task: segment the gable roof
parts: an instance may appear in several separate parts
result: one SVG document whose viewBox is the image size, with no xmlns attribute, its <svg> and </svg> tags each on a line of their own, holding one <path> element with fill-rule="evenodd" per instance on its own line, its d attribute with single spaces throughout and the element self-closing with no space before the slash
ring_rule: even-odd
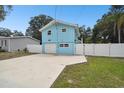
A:
<svg viewBox="0 0 124 93">
<path fill-rule="evenodd" d="M 50 22 L 49 23 L 39 30 L 41 32 L 48 27 L 54 24 L 58 23 L 70 26 L 75 27 L 77 27 L 77 24 L 74 24 L 66 22 L 59 20 L 54 20 Z"/>
<path fill-rule="evenodd" d="M 0 39 L 15 39 L 24 38 L 28 38 L 33 40 L 37 42 L 41 42 L 40 41 L 36 39 L 29 36 L 19 36 L 7 37 L 0 36 Z"/>
</svg>

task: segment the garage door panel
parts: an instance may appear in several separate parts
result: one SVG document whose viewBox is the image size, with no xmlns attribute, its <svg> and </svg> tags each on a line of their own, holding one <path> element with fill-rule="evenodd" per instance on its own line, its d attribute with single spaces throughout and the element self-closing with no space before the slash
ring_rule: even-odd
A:
<svg viewBox="0 0 124 93">
<path fill-rule="evenodd" d="M 45 44 L 45 53 L 56 53 L 56 44 Z"/>
</svg>

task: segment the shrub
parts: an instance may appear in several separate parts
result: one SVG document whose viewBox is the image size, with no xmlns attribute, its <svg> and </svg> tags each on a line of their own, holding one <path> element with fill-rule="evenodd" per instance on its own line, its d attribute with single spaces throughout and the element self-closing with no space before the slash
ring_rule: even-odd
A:
<svg viewBox="0 0 124 93">
<path fill-rule="evenodd" d="M 27 48 L 24 48 L 23 50 L 26 54 L 28 52 Z"/>
<path fill-rule="evenodd" d="M 0 52 L 7 52 L 5 50 L 0 47 Z"/>
</svg>

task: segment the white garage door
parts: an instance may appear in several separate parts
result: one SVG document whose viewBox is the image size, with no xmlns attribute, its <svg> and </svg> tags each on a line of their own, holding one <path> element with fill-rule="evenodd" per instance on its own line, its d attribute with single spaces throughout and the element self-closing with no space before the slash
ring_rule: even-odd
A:
<svg viewBox="0 0 124 93">
<path fill-rule="evenodd" d="M 45 44 L 45 53 L 56 53 L 56 44 Z"/>
</svg>

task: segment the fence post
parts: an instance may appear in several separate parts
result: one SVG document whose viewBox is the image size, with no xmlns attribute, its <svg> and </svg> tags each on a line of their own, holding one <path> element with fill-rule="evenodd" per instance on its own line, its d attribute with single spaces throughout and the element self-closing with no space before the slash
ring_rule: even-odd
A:
<svg viewBox="0 0 124 93">
<path fill-rule="evenodd" d="M 95 44 L 93 44 L 93 55 L 95 55 Z"/>
<path fill-rule="evenodd" d="M 109 43 L 109 57 L 110 55 L 110 51 L 111 53 L 110 49 L 111 47 L 111 43 Z"/>
<path fill-rule="evenodd" d="M 83 55 L 85 55 L 85 44 L 83 44 Z"/>
</svg>

